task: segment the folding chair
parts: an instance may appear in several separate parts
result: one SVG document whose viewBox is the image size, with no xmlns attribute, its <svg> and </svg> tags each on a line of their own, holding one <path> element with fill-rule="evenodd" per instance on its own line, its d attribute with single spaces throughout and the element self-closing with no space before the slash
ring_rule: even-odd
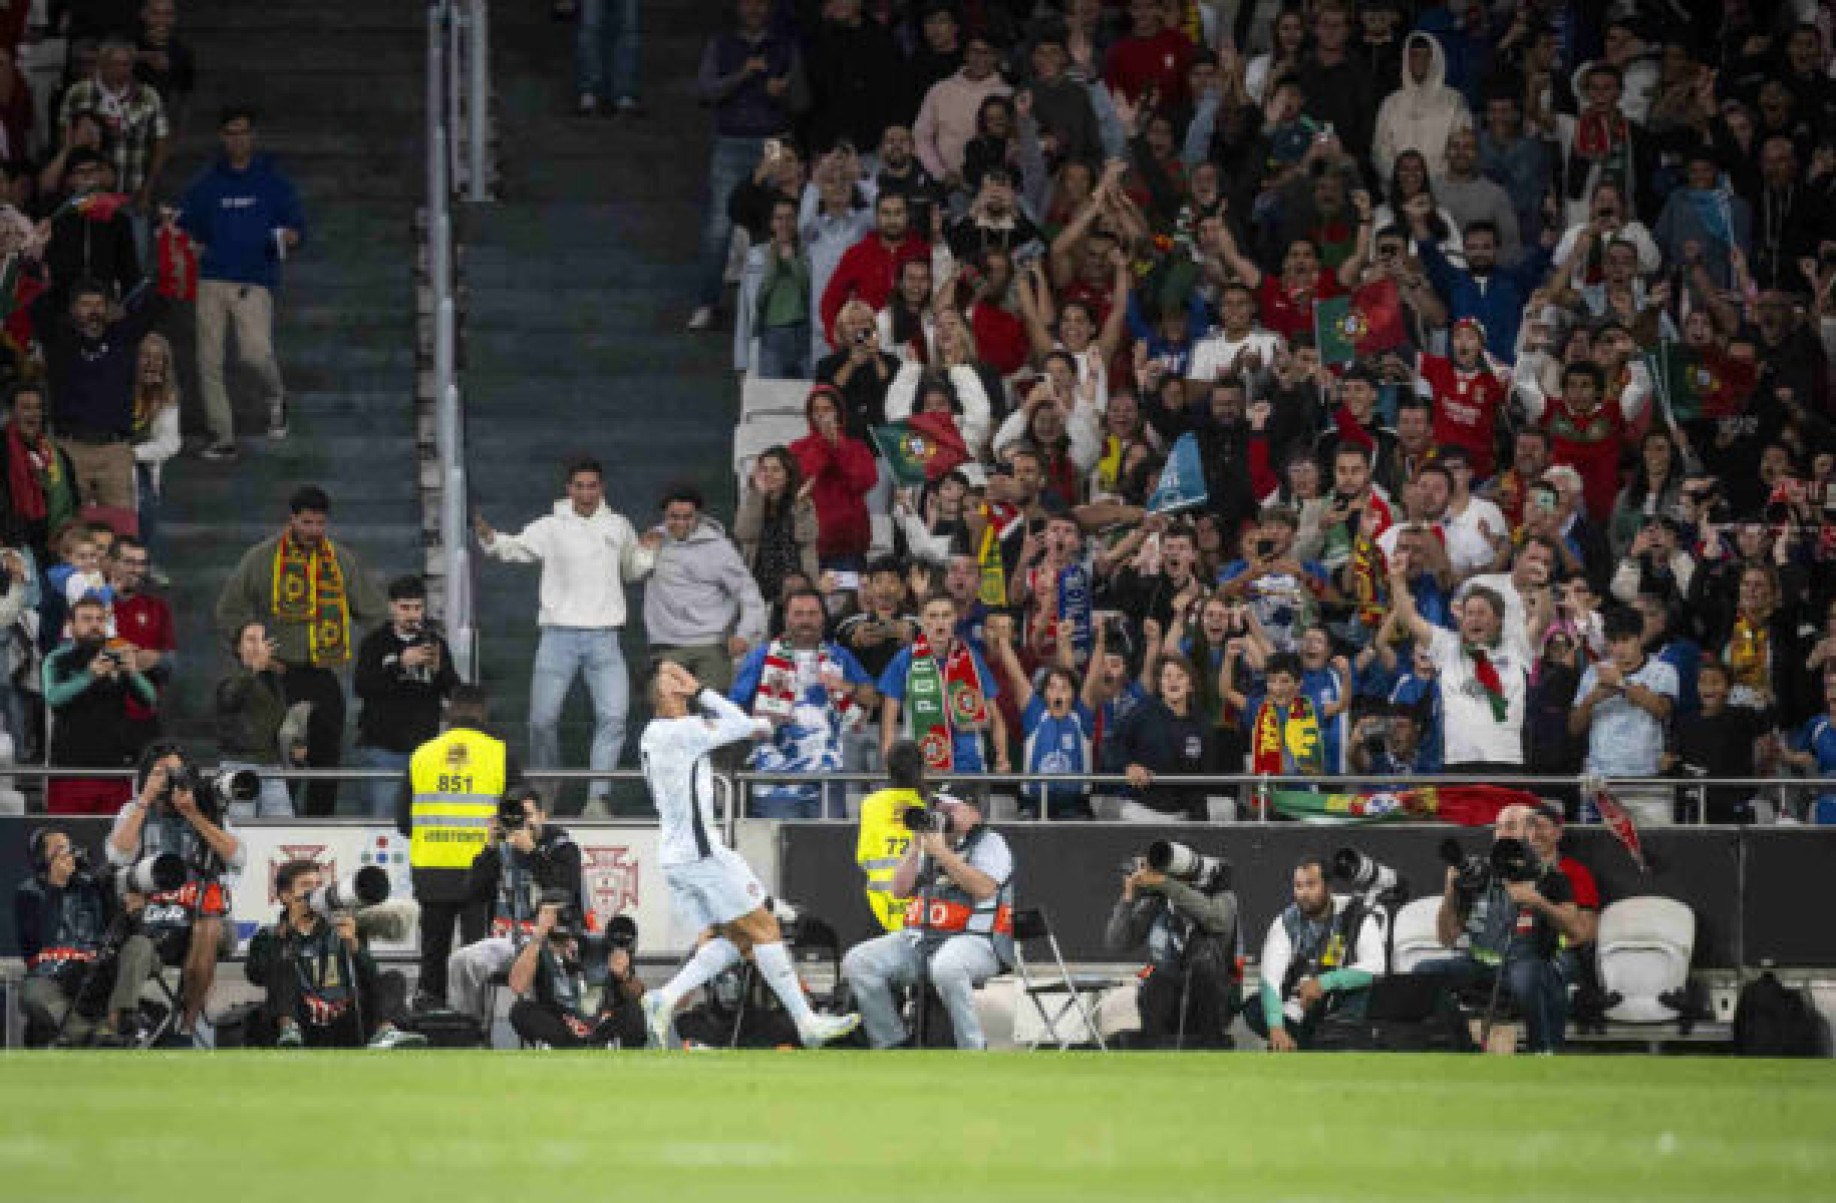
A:
<svg viewBox="0 0 1836 1203">
<path fill-rule="evenodd" d="M 1103 975 L 1073 974 L 1068 968 L 1047 917 L 1041 908 L 1015 910 L 1013 917 L 1016 971 L 1021 980 L 1023 994 L 1030 1000 L 1044 1025 L 1048 1037 L 1063 1052 L 1076 1044 L 1093 1042 L 1104 1052 L 1108 1047 L 1098 1027 L 1095 1014 L 1085 997 L 1086 991 L 1100 996 L 1104 991 L 1126 984 L 1124 980 Z M 1057 970 L 1057 980 L 1036 980 L 1025 956 L 1026 945 L 1043 941 Z M 1083 1023 L 1083 1032 L 1061 1033 L 1058 1026 L 1074 1013 Z M 1055 1007 L 1048 1009 L 1045 999 L 1047 995 L 1060 996 Z M 1028 1048 L 1037 1049 L 1045 1040 L 1034 1040 Z"/>
</svg>

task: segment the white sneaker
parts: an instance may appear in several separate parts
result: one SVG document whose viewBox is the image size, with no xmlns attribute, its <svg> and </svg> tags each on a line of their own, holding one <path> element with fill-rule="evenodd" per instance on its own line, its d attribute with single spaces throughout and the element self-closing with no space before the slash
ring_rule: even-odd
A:
<svg viewBox="0 0 1836 1203">
<path fill-rule="evenodd" d="M 715 309 L 711 306 L 703 305 L 697 307 L 693 312 L 687 324 L 687 328 L 691 331 L 706 331 L 712 329 L 715 323 Z"/>
<path fill-rule="evenodd" d="M 650 1047 L 666 1049 L 671 1047 L 670 1031 L 672 1024 L 672 1016 L 660 993 L 656 991 L 649 991 L 642 996 L 641 1006 Z"/>
<path fill-rule="evenodd" d="M 578 116 L 591 116 L 597 113 L 599 108 L 599 102 L 597 96 L 593 93 L 588 92 L 578 95 L 575 111 Z"/>
<path fill-rule="evenodd" d="M 369 1049 L 385 1050 L 389 1049 L 426 1047 L 428 1043 L 427 1038 L 420 1033 L 410 1032 L 391 1026 L 381 1030 L 366 1044 Z"/>
<path fill-rule="evenodd" d="M 287 438 L 289 433 L 289 416 L 287 402 L 283 399 L 273 402 L 270 408 L 269 424 L 267 434 L 270 439 L 278 440 Z"/>
<path fill-rule="evenodd" d="M 845 1037 L 854 1032 L 860 1026 L 861 1020 L 859 1013 L 852 1012 L 842 1015 L 814 1014 L 809 1022 L 798 1029 L 800 1038 L 805 1048 L 816 1048 Z"/>
</svg>

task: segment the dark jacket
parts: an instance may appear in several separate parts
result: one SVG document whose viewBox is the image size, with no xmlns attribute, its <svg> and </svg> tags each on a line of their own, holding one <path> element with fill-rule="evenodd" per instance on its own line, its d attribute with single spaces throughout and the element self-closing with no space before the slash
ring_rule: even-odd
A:
<svg viewBox="0 0 1836 1203">
<path fill-rule="evenodd" d="M 18 884 L 14 899 L 15 925 L 21 955 L 33 973 L 32 959 L 46 948 L 64 947 L 98 951 L 117 910 L 113 891 L 104 889 L 92 875 L 79 872 L 65 887 L 56 887 L 37 874 Z"/>
<path fill-rule="evenodd" d="M 407 754 L 439 733 L 442 702 L 460 682 L 449 647 L 443 637 L 430 629 L 424 634 L 440 648 L 438 670 L 404 668 L 400 656 L 414 644 L 398 636 L 392 622 L 385 622 L 364 638 L 357 651 L 353 690 L 364 704 L 358 723 L 357 744 Z"/>
<path fill-rule="evenodd" d="M 1113 751 L 1117 763 L 1108 767 L 1115 772 L 1137 763 L 1158 776 L 1196 774 L 1215 770 L 1217 741 L 1215 730 L 1196 703 L 1187 717 L 1176 716 L 1159 698 L 1150 698 L 1130 712 L 1123 724 Z M 1167 784 L 1156 781 L 1143 790 L 1130 790 L 1137 802 L 1175 818 L 1203 821 L 1209 816 L 1203 787 Z"/>
<path fill-rule="evenodd" d="M 118 298 L 128 295 L 141 280 L 142 272 L 131 223 L 126 215 L 119 212 L 105 221 L 94 220 L 74 210 L 54 218 L 44 260 L 52 281 L 46 305 L 54 312 L 66 312 L 70 287 L 81 280 L 93 280 L 112 287 L 111 296 Z"/>
<path fill-rule="evenodd" d="M 580 849 L 566 829 L 552 823 L 545 823 L 532 853 L 509 852 L 514 865 L 527 874 L 537 890 L 564 892 L 576 900 L 581 899 L 582 858 Z M 503 855 L 509 846 L 504 843 L 491 843 L 475 859 L 468 875 L 466 893 L 469 902 L 493 902 L 493 919 L 534 920 L 536 898 L 516 900 L 507 909 L 499 896 L 503 875 Z"/>
<path fill-rule="evenodd" d="M 278 732 L 287 715 L 288 705 L 281 676 L 275 672 L 254 673 L 245 667 L 239 666 L 218 682 L 215 692 L 215 720 L 219 754 L 224 758 L 264 765 L 279 764 Z"/>
<path fill-rule="evenodd" d="M 82 335 L 66 311 L 54 308 L 48 292 L 33 303 L 34 325 L 44 350 L 50 387 L 49 426 L 56 435 L 81 433 L 129 438 L 133 432 L 133 387 L 139 344 L 165 310 L 167 301 L 143 284 L 123 300 L 124 315 L 107 325 L 99 340 Z"/>
<path fill-rule="evenodd" d="M 810 46 L 807 70 L 813 102 L 808 119 L 808 142 L 814 152 L 823 152 L 845 137 L 864 153 L 876 149 L 888 124 L 909 122 L 916 111 L 907 105 L 906 63 L 889 30 L 874 20 L 864 18 L 852 27 L 826 20 L 819 25 Z"/>
</svg>

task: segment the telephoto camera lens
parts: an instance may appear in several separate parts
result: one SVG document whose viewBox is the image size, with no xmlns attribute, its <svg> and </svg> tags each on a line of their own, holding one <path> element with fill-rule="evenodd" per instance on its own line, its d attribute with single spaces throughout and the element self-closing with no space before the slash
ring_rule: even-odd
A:
<svg viewBox="0 0 1836 1203">
<path fill-rule="evenodd" d="M 1394 869 L 1355 849 L 1347 847 L 1339 850 L 1333 856 L 1331 865 L 1334 876 L 1357 892 L 1385 892 L 1396 889 L 1401 879 Z"/>
<path fill-rule="evenodd" d="M 145 857 L 121 871 L 118 877 L 118 887 L 121 892 L 148 895 L 170 892 L 184 885 L 189 875 L 185 861 L 177 854 L 168 852 Z"/>
<path fill-rule="evenodd" d="M 1158 840 L 1150 844 L 1145 858 L 1148 867 L 1169 877 L 1196 885 L 1202 889 L 1220 888 L 1228 885 L 1229 865 L 1223 858 L 1205 855 L 1185 844 L 1166 840 Z"/>
<path fill-rule="evenodd" d="M 355 874 L 325 884 L 309 896 L 309 905 L 313 911 L 326 916 L 377 905 L 389 899 L 391 888 L 387 872 L 378 866 L 370 865 L 359 869 Z"/>
<path fill-rule="evenodd" d="M 220 770 L 211 780 L 211 789 L 220 802 L 226 805 L 234 803 L 252 801 L 260 795 L 262 785 L 259 773 L 248 769 Z"/>
</svg>

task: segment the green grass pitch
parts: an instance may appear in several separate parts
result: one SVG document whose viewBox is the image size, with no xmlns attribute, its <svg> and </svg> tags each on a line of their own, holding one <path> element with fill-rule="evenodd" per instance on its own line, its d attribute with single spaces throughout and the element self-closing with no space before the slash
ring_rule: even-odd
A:
<svg viewBox="0 0 1836 1203">
<path fill-rule="evenodd" d="M 414 1200 L 718 1200 L 877 1203 L 894 1200 L 1477 1200 L 1807 1200 L 1836 1198 L 1836 1065 L 1681 1058 L 1014 1054 L 694 1053 L 227 1052 L 212 1054 L 12 1054 L 0 1060 L 0 1200 L 298 1200 L 326 1203 Z"/>
</svg>

